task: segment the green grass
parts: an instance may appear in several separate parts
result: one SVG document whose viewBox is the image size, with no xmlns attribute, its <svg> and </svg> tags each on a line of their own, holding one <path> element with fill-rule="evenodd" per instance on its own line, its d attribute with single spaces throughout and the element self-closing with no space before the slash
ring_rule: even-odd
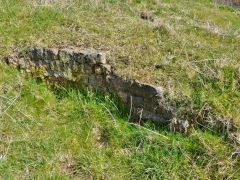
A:
<svg viewBox="0 0 240 180">
<path fill-rule="evenodd" d="M 235 127 L 240 127 L 240 90 L 239 86 L 240 36 L 240 11 L 208 0 L 119 0 L 90 0 L 72 1 L 68 0 L 58 1 L 14 0 L 0 0 L 0 47 L 2 55 L 16 54 L 31 46 L 67 47 L 71 46 L 83 48 L 94 48 L 106 51 L 110 54 L 109 60 L 119 74 L 164 87 L 166 94 L 166 99 L 173 108 L 177 109 L 178 118 L 194 121 L 209 122 L 212 127 L 217 122 L 232 122 Z M 153 18 L 154 22 L 144 20 L 139 17 L 139 12 L 149 12 Z M 162 65 L 160 69 L 155 68 L 155 64 Z M 186 111 L 194 115 L 194 119 Z"/>
<path fill-rule="evenodd" d="M 149 121 L 140 123 L 144 127 L 168 137 L 168 139 L 145 130 L 128 124 L 128 112 L 119 105 L 117 98 L 107 94 L 102 95 L 89 89 L 78 90 L 64 89 L 57 91 L 50 91 L 45 84 L 32 79 L 26 79 L 13 69 L 0 66 L 0 178 L 9 179 L 67 179 L 72 178 L 95 179 L 237 179 L 240 175 L 239 146 L 227 138 L 231 132 L 231 128 L 217 128 L 218 122 L 233 123 L 235 127 L 240 127 L 240 30 L 240 11 L 208 0 L 98 0 L 73 0 L 51 1 L 23 0 L 0 0 L 0 57 L 22 52 L 30 46 L 65 47 L 93 48 L 108 52 L 110 62 L 119 74 L 164 87 L 166 93 L 163 100 L 168 102 L 172 107 L 177 109 L 177 118 L 194 122 L 208 122 L 209 126 L 201 128 L 195 126 L 187 136 L 169 132 L 167 127 L 162 127 Z M 149 12 L 153 18 L 153 22 L 144 20 L 139 17 L 140 12 Z M 159 64 L 161 68 L 154 68 Z"/>
<path fill-rule="evenodd" d="M 140 128 L 128 124 L 128 113 L 120 106 L 117 98 L 107 94 L 101 95 L 89 89 L 78 90 L 64 89 L 52 91 L 43 83 L 30 78 L 26 79 L 15 70 L 1 66 L 0 67 L 0 177 L 4 179 L 68 179 L 77 178 L 88 179 L 92 178 L 97 179 L 220 179 L 224 178 L 237 179 L 240 175 L 240 166 L 239 147 L 227 138 L 225 132 L 219 133 L 209 130 L 193 129 L 188 136 L 169 132 L 166 127 L 162 127 L 149 121 L 140 123 L 143 127 L 166 136 L 168 139 Z"/>
</svg>

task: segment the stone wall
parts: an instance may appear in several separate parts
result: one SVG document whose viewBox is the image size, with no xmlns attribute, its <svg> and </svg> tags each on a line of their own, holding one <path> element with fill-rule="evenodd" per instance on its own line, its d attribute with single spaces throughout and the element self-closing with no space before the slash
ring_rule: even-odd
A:
<svg viewBox="0 0 240 180">
<path fill-rule="evenodd" d="M 165 123 L 172 118 L 172 112 L 167 105 L 162 102 L 163 92 L 163 88 L 150 85 L 151 84 L 142 83 L 136 80 L 124 78 L 117 75 L 106 61 L 106 55 L 102 53 L 90 51 L 82 51 L 67 49 L 58 49 L 34 47 L 36 48 L 31 48 L 21 57 L 6 58 L 6 62 L 25 72 L 30 73 L 34 71 L 42 71 L 44 78 L 50 81 L 69 81 L 79 85 L 83 85 L 94 88 L 96 90 L 105 92 L 109 92 L 119 97 L 123 105 L 128 108 L 133 118 L 150 119 L 163 123 Z"/>
</svg>

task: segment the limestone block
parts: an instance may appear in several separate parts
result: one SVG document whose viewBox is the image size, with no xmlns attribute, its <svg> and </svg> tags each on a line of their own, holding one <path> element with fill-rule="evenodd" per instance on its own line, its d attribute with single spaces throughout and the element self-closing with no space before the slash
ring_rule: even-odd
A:
<svg viewBox="0 0 240 180">
<path fill-rule="evenodd" d="M 79 72 L 81 64 L 78 64 L 80 63 L 74 60 L 73 59 L 70 63 L 72 71 L 75 72 Z"/>
<path fill-rule="evenodd" d="M 89 81 L 88 82 L 90 86 L 94 89 L 98 90 L 102 90 L 101 89 L 103 83 L 103 79 L 102 76 L 93 75 L 89 75 L 89 80 L 88 78 Z"/>
<path fill-rule="evenodd" d="M 80 74 L 84 73 L 84 64 L 81 64 L 77 63 L 77 66 L 78 70 L 77 70 Z"/>
<path fill-rule="evenodd" d="M 59 51 L 59 59 L 61 62 L 66 63 L 70 61 L 73 57 L 73 51 L 68 49 L 62 49 L 60 50 Z"/>
<path fill-rule="evenodd" d="M 86 52 L 82 51 L 74 51 L 73 54 L 73 59 L 79 63 L 82 63 L 80 64 L 84 63 L 84 57 L 86 56 Z"/>
<path fill-rule="evenodd" d="M 31 59 L 31 60 L 35 61 L 44 59 L 43 58 L 43 49 L 39 47 L 33 47 L 35 48 L 30 48 L 28 49 L 28 53 Z"/>
<path fill-rule="evenodd" d="M 89 54 L 87 54 L 84 58 L 84 63 L 87 64 L 96 64 L 96 62 L 94 58 L 94 57 Z"/>
<path fill-rule="evenodd" d="M 163 89 L 160 87 L 156 87 L 152 85 L 145 83 L 140 83 L 139 81 L 135 80 L 132 84 L 130 89 L 131 93 L 137 96 L 141 96 L 147 98 L 151 98 L 156 96 L 161 97 L 162 97 L 163 93 Z"/>
<path fill-rule="evenodd" d="M 90 64 L 86 64 L 85 62 L 84 67 L 84 72 L 88 74 L 90 74 L 94 73 L 93 70 L 92 65 Z"/>
<path fill-rule="evenodd" d="M 56 71 L 57 69 L 57 65 L 56 61 L 50 61 L 49 66 L 50 70 Z"/>
<path fill-rule="evenodd" d="M 100 75 L 104 74 L 103 73 L 102 68 L 100 66 L 96 66 L 94 67 L 95 69 L 95 74 Z"/>
<path fill-rule="evenodd" d="M 114 87 L 112 82 L 115 78 L 114 77 L 110 75 L 103 76 L 105 77 L 105 83 L 108 91 L 111 93 L 116 95 L 117 94 Z"/>
<path fill-rule="evenodd" d="M 153 113 L 155 112 L 148 111 L 142 108 L 138 108 L 132 107 L 132 114 L 135 119 L 152 119 L 150 120 L 161 123 L 163 124 L 168 122 L 167 121 L 164 117 L 159 114 Z"/>
<path fill-rule="evenodd" d="M 96 53 L 91 55 L 94 56 L 95 59 L 97 64 L 106 64 L 106 54 L 104 53 Z"/>
<path fill-rule="evenodd" d="M 58 66 L 58 71 L 63 73 L 65 71 L 65 67 L 64 63 L 60 63 L 56 65 Z"/>
<path fill-rule="evenodd" d="M 88 86 L 89 84 L 92 88 L 96 87 L 96 83 L 95 76 L 91 75 L 89 75 L 88 78 Z"/>
<path fill-rule="evenodd" d="M 96 84 L 98 88 L 103 86 L 104 80 L 103 82 L 103 77 L 100 75 L 93 75 L 95 78 Z"/>
<path fill-rule="evenodd" d="M 133 107 L 144 108 L 144 101 L 143 97 L 135 96 L 130 95 L 129 99 L 129 103 L 128 101 L 129 105 L 132 105 Z"/>
<path fill-rule="evenodd" d="M 166 119 L 171 119 L 173 115 L 173 111 L 170 109 L 166 103 L 162 103 L 160 97 L 159 99 L 156 95 L 155 97 L 149 98 L 144 98 L 144 106 L 145 110 L 147 110 L 153 112 L 157 114 L 161 114 L 161 116 L 162 116 Z"/>
<path fill-rule="evenodd" d="M 129 91 L 130 93 L 131 87 L 131 82 L 130 80 L 119 77 L 114 77 L 111 82 L 115 90 L 118 91 L 128 92 Z"/>
<path fill-rule="evenodd" d="M 50 61 L 46 60 L 39 60 L 39 64 L 42 68 L 46 69 L 50 69 Z"/>
<path fill-rule="evenodd" d="M 160 106 L 156 109 L 158 110 L 155 110 L 156 113 L 161 115 L 164 119 L 168 120 L 173 118 L 173 112 L 169 109 L 164 108 L 166 107 Z"/>
<path fill-rule="evenodd" d="M 160 106 L 159 103 L 159 98 L 157 97 L 154 97 L 150 98 L 144 98 L 144 105 L 145 109 L 149 110 L 154 111 Z"/>
<path fill-rule="evenodd" d="M 67 80 L 73 80 L 72 71 L 72 70 L 69 63 L 65 63 L 64 66 L 64 71 L 62 71 L 62 72 L 64 76 Z"/>
<path fill-rule="evenodd" d="M 101 64 L 102 72 L 106 75 L 107 75 L 111 74 L 112 70 L 111 72 L 111 66 L 106 64 L 102 65 Z"/>
<path fill-rule="evenodd" d="M 43 58 L 46 60 L 58 60 L 58 49 L 49 48 L 45 48 L 43 51 Z"/>
<path fill-rule="evenodd" d="M 36 68 L 39 68 L 40 64 L 39 60 L 35 61 L 30 61 L 34 63 Z"/>
<path fill-rule="evenodd" d="M 150 119 L 157 122 L 165 124 L 163 123 L 167 123 L 167 121 L 161 114 L 157 114 L 153 112 L 145 110 L 143 110 L 142 118 L 145 119 Z"/>
<path fill-rule="evenodd" d="M 117 94 L 123 104 L 127 104 L 128 100 L 128 94 L 125 92 L 119 91 Z"/>
<path fill-rule="evenodd" d="M 87 54 L 85 57 L 85 63 L 92 64 L 105 64 L 106 62 L 106 55 L 103 53 L 94 53 L 92 54 Z"/>
</svg>

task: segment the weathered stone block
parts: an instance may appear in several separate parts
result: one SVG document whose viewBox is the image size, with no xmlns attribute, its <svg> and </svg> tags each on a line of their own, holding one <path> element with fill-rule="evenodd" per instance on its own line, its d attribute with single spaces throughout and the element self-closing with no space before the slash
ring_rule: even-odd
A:
<svg viewBox="0 0 240 180">
<path fill-rule="evenodd" d="M 103 80 L 102 76 L 98 75 L 89 75 L 89 77 L 88 82 L 91 87 L 96 90 L 100 90 L 103 88 L 101 88 L 103 84 Z"/>
<path fill-rule="evenodd" d="M 106 57 L 105 53 L 96 53 L 91 55 L 94 56 L 95 59 L 97 64 L 106 64 Z"/>
<path fill-rule="evenodd" d="M 64 76 L 67 80 L 74 80 L 72 73 L 72 70 L 69 63 L 65 63 L 64 66 L 64 71 L 62 72 Z"/>
<path fill-rule="evenodd" d="M 43 58 L 46 60 L 58 60 L 58 49 L 49 48 L 45 48 L 43 51 Z"/>
<path fill-rule="evenodd" d="M 128 103 L 128 96 L 130 96 L 126 93 L 121 91 L 120 90 L 117 94 L 119 97 L 122 103 L 125 105 Z"/>
<path fill-rule="evenodd" d="M 105 81 L 107 89 L 107 91 L 109 91 L 111 93 L 116 95 L 117 94 L 114 87 L 113 88 L 113 83 L 112 82 L 114 78 L 110 75 L 107 75 L 102 77 L 105 77 Z"/>
<path fill-rule="evenodd" d="M 161 97 L 162 97 L 163 93 L 163 89 L 160 87 L 156 87 L 152 85 L 144 83 L 140 83 L 139 81 L 135 80 L 132 84 L 130 89 L 131 93 L 137 96 L 141 96 L 147 98 L 151 98 L 156 96 Z"/>
<path fill-rule="evenodd" d="M 68 49 L 61 49 L 63 50 L 59 50 L 59 60 L 64 63 L 66 63 L 70 61 L 73 57 L 73 51 Z"/>
<path fill-rule="evenodd" d="M 144 108 L 144 101 L 143 97 L 135 96 L 130 95 L 129 100 L 130 101 L 128 102 L 130 106 L 130 103 L 133 107 Z"/>
<path fill-rule="evenodd" d="M 152 111 L 157 109 L 159 106 L 159 101 L 158 103 L 159 99 L 158 97 L 153 97 L 151 98 L 144 98 L 144 105 L 145 109 L 150 110 Z"/>
<path fill-rule="evenodd" d="M 172 110 L 168 108 L 167 104 L 161 102 L 161 99 L 156 96 L 157 97 L 148 98 L 144 98 L 144 106 L 145 110 L 146 110 L 156 113 L 156 114 L 160 114 L 162 116 L 166 119 L 171 119 L 173 115 Z"/>
<path fill-rule="evenodd" d="M 78 72 L 81 74 L 82 73 L 84 73 L 84 64 L 79 64 L 77 63 Z"/>
<path fill-rule="evenodd" d="M 50 66 L 50 70 L 56 71 L 57 69 L 57 65 L 56 61 L 50 61 L 49 68 Z"/>
<path fill-rule="evenodd" d="M 73 72 L 79 72 L 79 66 L 81 66 L 81 64 L 78 64 L 80 63 L 74 60 L 71 60 L 70 63 L 71 68 Z"/>
<path fill-rule="evenodd" d="M 102 75 L 103 73 L 102 68 L 99 66 L 95 66 L 94 69 L 96 75 Z"/>
<path fill-rule="evenodd" d="M 42 68 L 46 69 L 50 69 L 50 61 L 48 60 L 39 60 L 39 64 Z"/>
<path fill-rule="evenodd" d="M 95 88 L 97 86 L 97 82 L 94 75 L 89 75 L 88 80 L 88 85 L 89 85 L 93 88 Z"/>
<path fill-rule="evenodd" d="M 92 54 L 89 54 L 85 56 L 84 59 L 84 63 L 87 64 L 96 64 L 96 62 L 93 56 L 90 55 Z"/>
<path fill-rule="evenodd" d="M 120 77 L 114 77 L 111 82 L 113 86 L 116 91 L 123 91 L 125 92 L 130 91 L 131 87 L 131 83 L 132 85 L 131 81 Z"/>
<path fill-rule="evenodd" d="M 58 71 L 63 73 L 65 71 L 65 67 L 64 63 L 60 63 L 56 65 L 58 65 Z"/>
<path fill-rule="evenodd" d="M 28 53 L 31 59 L 31 60 L 35 61 L 44 59 L 43 58 L 43 49 L 39 47 L 34 47 L 36 48 L 29 48 L 27 53 Z"/>
<path fill-rule="evenodd" d="M 105 64 L 106 62 L 106 55 L 103 53 L 94 53 L 92 54 L 87 54 L 85 57 L 85 63 L 92 64 Z"/>
<path fill-rule="evenodd" d="M 85 62 L 84 67 L 84 72 L 88 74 L 93 74 L 94 73 L 93 68 L 94 67 L 90 64 L 86 64 Z"/>
<path fill-rule="evenodd" d="M 102 72 L 106 75 L 107 75 L 111 74 L 112 70 L 111 72 L 111 66 L 106 64 L 102 65 L 101 64 Z"/>
<path fill-rule="evenodd" d="M 142 108 L 137 108 L 133 107 L 132 110 L 132 114 L 134 118 L 139 119 L 152 119 L 150 120 L 155 121 L 163 124 L 168 122 L 164 117 L 159 114 L 153 113 L 155 112 L 148 111 Z"/>
<path fill-rule="evenodd" d="M 73 59 L 79 63 L 82 63 L 80 64 L 84 63 L 84 57 L 86 56 L 86 52 L 82 51 L 74 51 L 73 54 Z"/>
</svg>

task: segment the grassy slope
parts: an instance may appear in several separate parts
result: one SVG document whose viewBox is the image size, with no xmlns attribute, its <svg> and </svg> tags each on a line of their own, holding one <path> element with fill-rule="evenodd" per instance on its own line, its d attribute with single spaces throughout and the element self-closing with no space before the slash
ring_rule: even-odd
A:
<svg viewBox="0 0 240 180">
<path fill-rule="evenodd" d="M 182 135 L 170 133 L 163 127 L 156 126 L 150 122 L 143 122 L 143 126 L 153 131 L 165 135 L 168 139 L 128 124 L 127 114 L 118 104 L 118 100 L 108 95 L 100 95 L 89 90 L 78 91 L 74 90 L 63 90 L 56 92 L 52 92 L 43 83 L 30 79 L 25 79 L 15 70 L 1 66 L 0 68 L 0 178 L 17 179 L 35 178 L 40 179 L 57 179 L 80 178 L 88 179 L 92 177 L 96 178 L 121 179 L 193 179 L 215 179 L 228 178 L 237 179 L 240 175 L 240 163 L 239 154 L 233 153 L 240 151 L 239 147 L 227 139 L 224 133 L 218 134 L 211 131 L 195 129 L 186 137 Z"/>
<path fill-rule="evenodd" d="M 193 118 L 203 119 L 207 121 L 222 120 L 226 121 L 230 120 L 239 125 L 240 92 L 238 82 L 239 78 L 240 42 L 239 30 L 240 22 L 239 11 L 212 3 L 208 0 L 126 0 L 122 1 L 112 0 L 96 1 L 98 0 L 78 1 L 63 0 L 58 3 L 51 3 L 41 4 L 37 1 L 25 0 L 0 0 L 0 52 L 1 56 L 17 51 L 21 51 L 32 45 L 59 47 L 71 46 L 99 48 L 104 51 L 109 51 L 111 55 L 111 62 L 120 74 L 157 84 L 165 87 L 168 93 L 166 99 L 175 107 L 179 109 L 180 118 L 192 118 L 183 116 L 183 112 L 194 113 Z M 25 80 L 18 72 L 0 66 L 0 115 L 0 149 L 0 176 L 12 178 L 26 177 L 53 178 L 83 177 L 114 178 L 164 178 L 175 179 L 191 178 L 212 179 L 229 177 L 236 178 L 240 176 L 239 171 L 240 166 L 239 153 L 240 149 L 227 139 L 224 131 L 219 134 L 211 131 L 195 129 L 187 137 L 170 133 L 157 125 L 147 122 L 143 126 L 167 136 L 169 140 L 150 134 L 144 130 L 133 127 L 127 124 L 127 116 L 121 108 L 116 109 L 112 102 L 118 104 L 116 99 L 108 96 L 101 96 L 89 91 L 78 92 L 69 90 L 56 93 L 49 91 L 44 84 L 38 83 L 33 80 Z M 140 19 L 138 13 L 142 11 L 150 11 L 155 21 L 151 22 Z M 109 109 L 116 120 L 115 124 L 105 107 Z M 163 64 L 163 68 L 155 69 L 154 64 Z"/>
<path fill-rule="evenodd" d="M 187 111 L 194 114 L 195 120 L 202 120 L 214 123 L 218 120 L 225 122 L 233 121 L 236 126 L 240 126 L 240 102 L 239 73 L 240 49 L 240 11 L 213 3 L 208 0 L 125 0 L 101 0 L 76 1 L 64 0 L 59 2 L 45 3 L 39 3 L 39 1 L 19 0 L 0 0 L 0 48 L 3 55 L 14 51 L 20 51 L 33 45 L 61 47 L 70 46 L 99 48 L 104 51 L 110 52 L 112 64 L 120 74 L 138 79 L 165 87 L 166 91 L 166 98 L 179 112 L 179 118 L 193 120 L 192 117 L 182 115 Z M 138 14 L 142 12 L 151 12 L 154 22 L 150 22 L 140 18 Z M 155 64 L 162 65 L 160 69 L 155 69 Z"/>
</svg>

